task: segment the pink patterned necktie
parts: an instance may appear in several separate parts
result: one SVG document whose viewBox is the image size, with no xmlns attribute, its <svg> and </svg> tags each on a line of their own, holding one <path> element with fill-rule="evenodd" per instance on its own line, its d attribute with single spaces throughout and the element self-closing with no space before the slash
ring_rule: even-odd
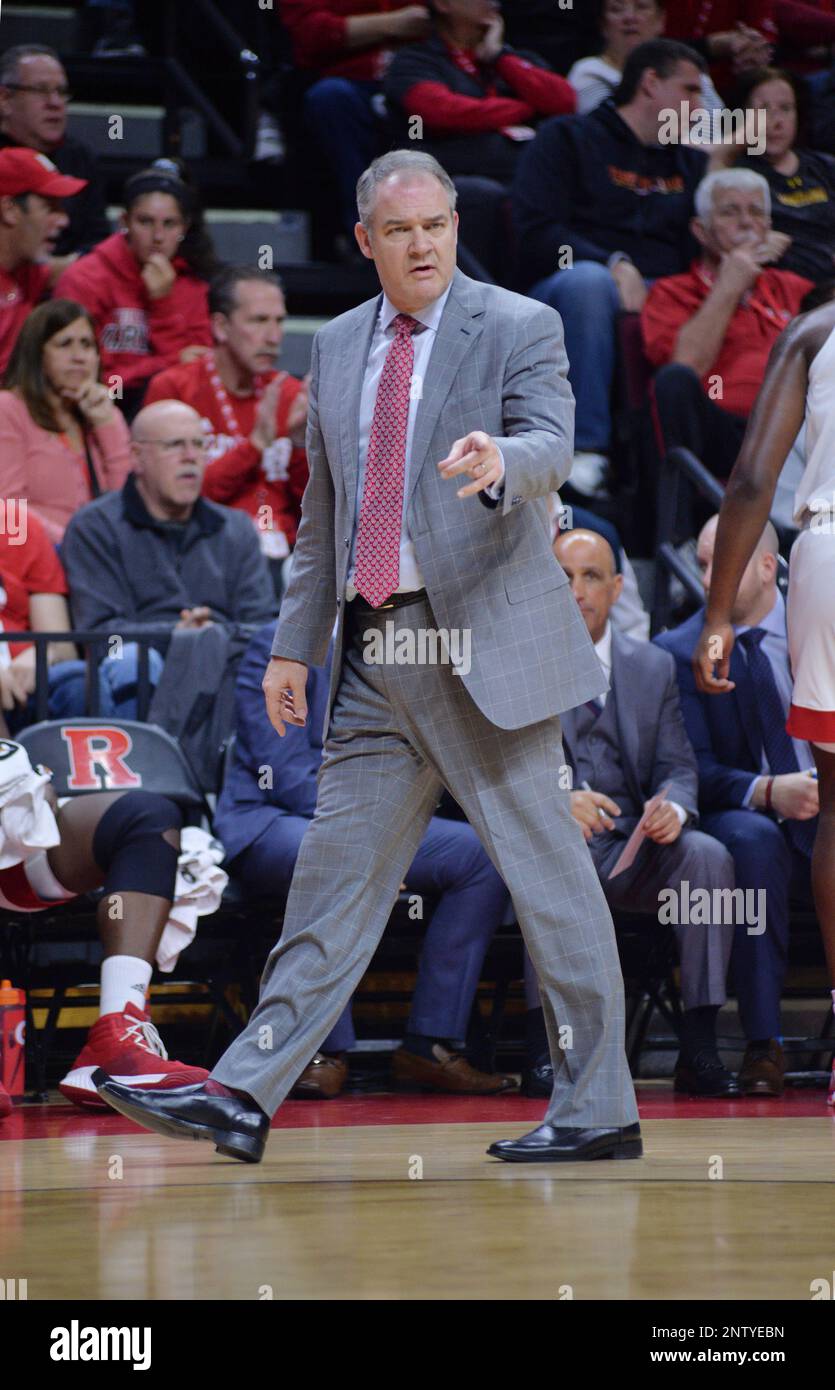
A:
<svg viewBox="0 0 835 1390">
<path fill-rule="evenodd" d="M 387 352 L 377 393 L 369 439 L 356 545 L 354 585 L 371 606 L 378 607 L 396 590 L 399 579 L 399 556 L 405 476 L 407 428 L 414 357 L 412 334 L 424 326 L 402 312 L 393 319 L 396 335 Z"/>
</svg>

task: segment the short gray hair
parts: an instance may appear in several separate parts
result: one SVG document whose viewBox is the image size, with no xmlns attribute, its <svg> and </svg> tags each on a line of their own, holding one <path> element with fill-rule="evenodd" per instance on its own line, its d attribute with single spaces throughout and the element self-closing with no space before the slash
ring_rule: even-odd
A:
<svg viewBox="0 0 835 1390">
<path fill-rule="evenodd" d="M 702 179 L 696 190 L 694 199 L 696 214 L 705 225 L 711 222 L 714 194 L 717 189 L 740 188 L 750 191 L 759 191 L 763 196 L 766 215 L 771 216 L 771 198 L 770 187 L 764 176 L 752 170 L 740 168 L 732 168 L 713 172 Z"/>
<path fill-rule="evenodd" d="M 377 187 L 387 178 L 398 173 L 427 174 L 437 179 L 448 197 L 451 213 L 456 209 L 457 191 L 451 178 L 441 164 L 431 155 L 422 151 L 401 149 L 388 152 L 374 160 L 362 174 L 357 183 L 356 196 L 360 222 L 367 230 L 374 207 Z"/>
</svg>

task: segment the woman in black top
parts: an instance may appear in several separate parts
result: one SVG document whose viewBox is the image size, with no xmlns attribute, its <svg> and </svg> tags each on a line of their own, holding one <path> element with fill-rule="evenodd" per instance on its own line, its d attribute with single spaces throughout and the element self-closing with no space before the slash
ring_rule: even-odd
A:
<svg viewBox="0 0 835 1390">
<path fill-rule="evenodd" d="M 772 223 L 775 230 L 788 234 L 793 240 L 777 266 L 804 276 L 817 283 L 831 278 L 835 272 L 835 157 L 805 148 L 799 139 L 798 86 L 791 74 L 775 68 L 762 68 L 747 74 L 737 93 L 734 106 L 763 110 L 766 115 L 766 144 L 763 156 L 741 156 L 739 162 L 763 174 L 769 182 L 772 199 Z"/>
</svg>

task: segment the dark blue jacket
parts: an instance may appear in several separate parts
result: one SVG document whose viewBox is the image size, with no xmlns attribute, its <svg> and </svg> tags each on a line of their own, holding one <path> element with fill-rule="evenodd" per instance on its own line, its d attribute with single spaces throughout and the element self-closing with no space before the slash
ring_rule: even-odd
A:
<svg viewBox="0 0 835 1390">
<path fill-rule="evenodd" d="M 697 689 L 691 663 L 693 654 L 704 625 L 704 607 L 678 627 L 656 636 L 654 642 L 674 655 L 684 723 L 699 763 L 699 803 L 702 814 L 741 807 L 753 777 L 761 774 L 762 752 L 756 694 L 745 661 L 736 643 L 732 651 L 729 676 L 736 684 L 733 691 L 718 695 L 703 694 Z"/>
<path fill-rule="evenodd" d="M 571 246 L 574 261 L 589 260 L 604 263 L 617 249 L 629 255 L 646 279 L 684 273 L 697 250 L 689 232 L 694 190 L 706 170 L 706 155 L 700 150 L 676 145 L 648 146 L 639 141 L 609 100 L 586 115 L 556 117 L 544 122 L 520 158 L 513 190 L 514 215 L 520 247 L 520 261 L 527 286 L 560 269 L 561 248 Z"/>
<path fill-rule="evenodd" d="M 322 735 L 330 677 L 330 650 L 324 667 L 309 667 L 306 689 L 309 714 L 304 728 L 288 725 L 282 739 L 269 723 L 261 684 L 270 658 L 275 624 L 270 622 L 256 633 L 243 656 L 237 677 L 235 718 L 236 740 L 234 759 L 218 801 L 214 822 L 215 832 L 226 848 L 227 861 L 232 860 L 280 815 L 313 818 L 317 793 L 316 779 L 322 756 Z"/>
</svg>

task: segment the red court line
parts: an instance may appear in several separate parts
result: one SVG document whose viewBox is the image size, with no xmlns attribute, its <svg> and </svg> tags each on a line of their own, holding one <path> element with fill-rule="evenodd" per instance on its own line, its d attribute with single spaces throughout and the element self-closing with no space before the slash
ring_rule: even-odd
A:
<svg viewBox="0 0 835 1390">
<path fill-rule="evenodd" d="M 431 1094 L 367 1094 L 342 1096 L 329 1101 L 287 1101 L 273 1118 L 272 1129 L 323 1128 L 407 1124 L 514 1123 L 531 1128 L 545 1116 L 545 1100 L 531 1100 L 515 1095 L 496 1097 L 443 1096 Z M 637 1086 L 641 1119 L 717 1119 L 834 1117 L 824 1089 L 790 1089 L 779 1099 L 717 1101 L 676 1096 L 671 1088 Z M 64 1101 L 45 1104 L 18 1104 L 10 1118 L 0 1122 L 0 1141 L 88 1135 L 114 1135 L 136 1132 L 137 1127 L 115 1112 L 82 1111 Z"/>
</svg>

